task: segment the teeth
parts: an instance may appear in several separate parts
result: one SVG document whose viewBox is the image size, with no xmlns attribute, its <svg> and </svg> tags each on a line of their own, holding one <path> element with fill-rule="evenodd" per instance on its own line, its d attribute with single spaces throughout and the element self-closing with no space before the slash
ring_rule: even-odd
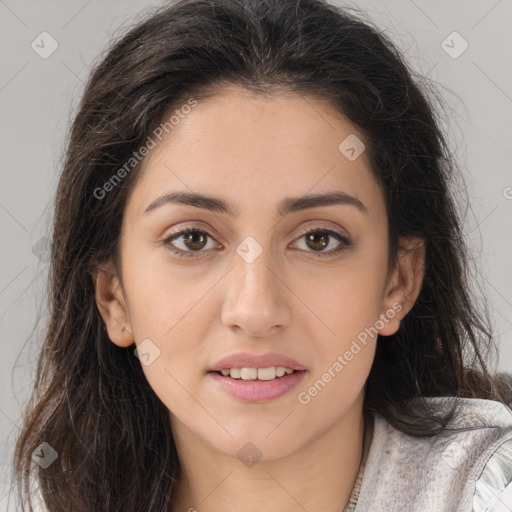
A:
<svg viewBox="0 0 512 512">
<path fill-rule="evenodd" d="M 240 375 L 241 379 L 245 380 L 249 380 L 256 379 L 258 376 L 258 370 L 254 368 L 246 368 L 244 367 L 240 369 Z"/>
<path fill-rule="evenodd" d="M 277 372 L 275 367 L 272 367 L 268 368 L 261 368 L 257 370 L 257 378 L 260 380 L 271 380 L 275 378 L 276 378 Z"/>
<path fill-rule="evenodd" d="M 244 367 L 242 368 L 233 368 L 221 370 L 221 374 L 225 376 L 229 376 L 232 378 L 246 380 L 272 380 L 294 372 L 294 370 L 289 368 L 281 367 L 255 368 L 250 368 Z"/>
</svg>

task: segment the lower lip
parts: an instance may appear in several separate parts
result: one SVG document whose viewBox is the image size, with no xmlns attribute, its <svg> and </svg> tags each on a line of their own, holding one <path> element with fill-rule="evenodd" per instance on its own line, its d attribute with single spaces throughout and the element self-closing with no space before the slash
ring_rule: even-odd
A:
<svg viewBox="0 0 512 512">
<path fill-rule="evenodd" d="M 209 372 L 209 376 L 225 391 L 232 396 L 246 402 L 256 403 L 268 401 L 282 396 L 296 387 L 303 378 L 306 372 L 304 369 L 275 379 L 266 381 L 262 380 L 250 380 L 234 379 L 216 372 Z"/>
</svg>

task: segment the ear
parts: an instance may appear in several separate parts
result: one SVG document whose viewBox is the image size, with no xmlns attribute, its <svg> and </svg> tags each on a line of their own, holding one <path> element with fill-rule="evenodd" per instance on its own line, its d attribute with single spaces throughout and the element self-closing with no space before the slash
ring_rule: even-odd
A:
<svg viewBox="0 0 512 512">
<path fill-rule="evenodd" d="M 95 268 L 91 274 L 94 283 L 96 304 L 105 324 L 108 334 L 109 339 L 115 344 L 121 347 L 128 347 L 134 343 L 134 338 L 127 306 L 120 282 L 114 269 L 112 264 L 109 263 Z"/>
<path fill-rule="evenodd" d="M 412 308 L 420 292 L 424 276 L 425 254 L 425 245 L 423 240 L 418 238 L 402 238 L 399 243 L 398 260 L 387 283 L 380 317 L 383 321 L 378 323 L 384 326 L 378 330 L 379 334 L 383 336 L 388 336 L 394 334 L 398 331 L 401 321 Z"/>
</svg>

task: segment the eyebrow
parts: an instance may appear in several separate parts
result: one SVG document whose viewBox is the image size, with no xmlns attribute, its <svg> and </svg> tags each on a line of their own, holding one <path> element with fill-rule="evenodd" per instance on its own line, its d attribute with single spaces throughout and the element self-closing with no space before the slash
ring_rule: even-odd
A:
<svg viewBox="0 0 512 512">
<path fill-rule="evenodd" d="M 277 213 L 281 218 L 288 214 L 309 209 L 323 206 L 338 205 L 349 205 L 354 206 L 363 213 L 367 214 L 367 208 L 359 199 L 342 191 L 334 191 L 329 193 L 308 195 L 294 198 L 290 197 L 283 200 L 278 204 Z M 220 198 L 197 193 L 183 192 L 176 191 L 167 193 L 155 199 L 146 209 L 143 214 L 145 215 L 167 204 L 179 204 L 191 206 L 208 210 L 214 212 L 224 213 L 233 216 L 238 216 L 240 212 L 228 202 Z"/>
</svg>

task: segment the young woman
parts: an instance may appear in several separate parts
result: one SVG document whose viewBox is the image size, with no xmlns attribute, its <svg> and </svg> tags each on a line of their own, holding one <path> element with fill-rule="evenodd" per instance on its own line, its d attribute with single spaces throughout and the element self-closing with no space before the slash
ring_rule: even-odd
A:
<svg viewBox="0 0 512 512">
<path fill-rule="evenodd" d="M 91 74 L 72 128 L 56 199 L 51 271 L 51 316 L 40 357 L 33 395 L 17 445 L 15 465 L 22 511 L 30 507 L 33 476 L 47 511 L 269 511 L 409 511 L 462 512 L 512 509 L 512 417 L 508 384 L 485 365 L 493 342 L 487 320 L 477 309 L 468 288 L 468 256 L 450 185 L 455 169 L 434 108 L 391 42 L 372 26 L 321 0 L 181 0 L 151 15 L 118 41 Z"/>
</svg>

